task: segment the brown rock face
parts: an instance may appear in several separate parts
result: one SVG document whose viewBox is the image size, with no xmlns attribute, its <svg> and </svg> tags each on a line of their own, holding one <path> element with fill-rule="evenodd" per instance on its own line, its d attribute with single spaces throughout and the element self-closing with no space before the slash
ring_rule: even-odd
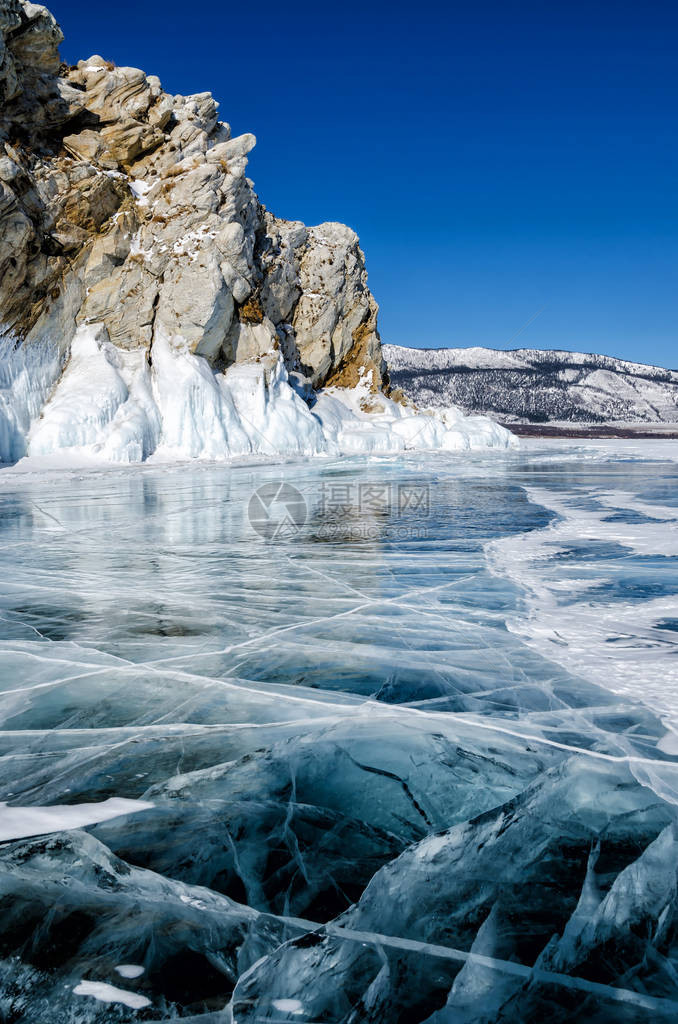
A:
<svg viewBox="0 0 678 1024">
<path fill-rule="evenodd" d="M 374 392 L 380 391 L 383 380 L 380 339 L 376 327 L 377 303 L 372 303 L 369 309 L 368 318 L 352 332 L 353 343 L 346 356 L 331 373 L 327 381 L 327 385 L 352 388 L 357 386 L 366 374 L 371 374 L 370 389 Z"/>
<path fill-rule="evenodd" d="M 361 372 L 371 371 L 374 388 L 381 387 L 384 370 L 376 324 L 377 306 L 367 286 L 364 258 L 355 233 L 343 225 L 329 223 L 310 228 L 273 217 L 262 207 L 245 172 L 254 136 L 231 137 L 229 125 L 218 121 L 217 106 L 209 92 L 187 97 L 164 94 L 158 79 L 134 68 L 116 67 L 96 55 L 70 69 L 59 64 L 60 29 L 47 9 L 21 0 L 0 0 L 0 332 L 31 342 L 49 338 L 65 353 L 79 324 L 101 322 L 115 346 L 151 350 L 158 330 L 176 347 L 186 347 L 222 367 L 280 348 L 289 369 L 303 373 L 316 387 L 327 381 L 356 383 Z"/>
</svg>

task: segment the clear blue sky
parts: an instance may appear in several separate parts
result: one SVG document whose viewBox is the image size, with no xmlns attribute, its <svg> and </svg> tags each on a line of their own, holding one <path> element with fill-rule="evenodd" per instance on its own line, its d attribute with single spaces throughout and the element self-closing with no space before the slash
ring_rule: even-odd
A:
<svg viewBox="0 0 678 1024">
<path fill-rule="evenodd" d="M 277 215 L 310 223 L 340 219 L 357 230 L 366 253 L 371 287 L 381 307 L 380 326 L 384 341 L 422 346 L 471 345 L 584 349 L 678 367 L 678 145 L 676 140 L 678 3 L 562 0 L 429 3 L 317 2 L 193 3 L 119 0 L 115 5 L 74 0 L 51 0 L 66 37 L 61 56 L 72 62 L 93 53 L 158 74 L 168 92 L 212 91 L 235 134 L 251 130 L 259 138 L 248 167 L 262 201 Z"/>
</svg>

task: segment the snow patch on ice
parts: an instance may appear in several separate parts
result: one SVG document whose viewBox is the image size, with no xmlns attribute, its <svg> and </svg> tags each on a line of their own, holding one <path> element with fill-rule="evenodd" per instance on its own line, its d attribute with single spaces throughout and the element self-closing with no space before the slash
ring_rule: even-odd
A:
<svg viewBox="0 0 678 1024">
<path fill-rule="evenodd" d="M 74 994 L 79 995 L 90 996 L 102 1002 L 109 1003 L 120 1003 L 133 1009 L 142 1009 L 152 1004 L 147 997 L 121 989 L 106 983 L 82 980 L 73 990 Z"/>
<path fill-rule="evenodd" d="M 272 1007 L 280 1012 L 296 1014 L 303 1012 L 303 1005 L 301 1001 L 297 999 L 287 998 L 280 998 L 272 1001 Z"/>
<path fill-rule="evenodd" d="M 44 807 L 22 806 L 9 806 L 5 803 L 0 803 L 0 842 L 74 829 L 109 820 L 119 816 L 138 812 L 151 808 L 153 804 L 145 801 L 122 798 L 109 798 L 97 803 L 85 803 L 69 805 L 55 805 Z"/>
<path fill-rule="evenodd" d="M 672 631 L 661 626 L 676 619 L 676 594 L 655 594 L 650 586 L 641 599 L 632 592 L 625 596 L 619 562 L 630 568 L 634 560 L 678 559 L 678 509 L 645 501 L 627 491 L 597 491 L 584 503 L 580 494 L 558 496 L 545 488 L 530 487 L 525 490 L 530 501 L 556 512 L 558 517 L 544 529 L 490 542 L 485 549 L 489 568 L 497 575 L 507 577 L 526 592 L 525 610 L 506 622 L 510 631 L 556 664 L 613 692 L 651 705 L 661 713 L 675 708 L 678 697 L 678 668 L 675 664 L 675 642 Z M 589 570 L 600 547 L 610 553 L 606 566 L 611 589 L 605 591 L 606 576 Z M 626 522 L 623 515 L 631 513 L 645 517 Z M 650 582 L 656 582 L 656 569 L 649 563 Z M 665 753 L 674 742 L 667 735 Z M 618 548 L 615 562 L 610 560 Z"/>
<path fill-rule="evenodd" d="M 135 979 L 141 976 L 145 973 L 145 969 L 142 965 L 132 964 L 115 965 L 115 971 L 122 977 L 126 979 Z"/>
<path fill-rule="evenodd" d="M 203 901 L 190 896 L 184 894 L 180 894 L 179 898 L 182 903 L 200 910 L 207 910 L 207 905 Z"/>
</svg>

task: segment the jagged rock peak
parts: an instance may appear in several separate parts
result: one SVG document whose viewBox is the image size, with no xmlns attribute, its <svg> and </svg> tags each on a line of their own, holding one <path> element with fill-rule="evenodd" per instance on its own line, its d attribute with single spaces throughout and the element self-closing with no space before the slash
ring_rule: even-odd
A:
<svg viewBox="0 0 678 1024">
<path fill-rule="evenodd" d="M 353 385 L 367 373 L 375 391 L 385 383 L 377 323 L 377 306 L 368 288 L 364 258 L 355 232 L 331 222 L 310 228 L 273 217 L 260 203 L 246 174 L 248 155 L 257 141 L 250 133 L 233 138 L 211 94 L 168 96 L 157 77 L 92 56 L 70 68 L 59 61 L 60 28 L 47 8 L 20 0 L 0 0 L 0 333 L 28 342 L 49 341 L 66 357 L 78 326 L 101 323 L 115 347 L 143 351 L 152 359 L 154 340 L 162 334 L 176 349 L 204 356 L 213 366 L 223 367 L 279 349 L 289 370 L 300 372 L 316 387 L 326 382 Z"/>
</svg>

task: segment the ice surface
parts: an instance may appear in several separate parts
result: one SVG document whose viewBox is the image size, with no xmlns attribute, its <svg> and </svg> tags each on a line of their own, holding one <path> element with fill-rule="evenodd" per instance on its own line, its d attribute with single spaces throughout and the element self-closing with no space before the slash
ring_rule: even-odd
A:
<svg viewBox="0 0 678 1024">
<path fill-rule="evenodd" d="M 641 697 L 658 708 L 678 707 L 678 671 L 672 660 L 678 628 L 678 605 L 675 582 L 678 560 L 678 507 L 663 503 L 665 484 L 660 466 L 646 472 L 647 481 L 640 494 L 626 488 L 625 482 L 611 493 L 592 482 L 561 494 L 540 486 L 526 488 L 530 500 L 552 510 L 557 516 L 546 529 L 531 532 L 519 538 L 491 540 L 486 551 L 492 570 L 511 579 L 525 590 L 526 606 L 506 623 L 510 629 L 541 653 L 579 675 L 619 693 Z M 654 486 L 659 488 L 652 501 L 645 498 Z M 627 469 L 629 481 L 633 481 L 633 466 Z M 675 500 L 675 490 L 667 493 Z"/>
<path fill-rule="evenodd" d="M 205 1024 L 310 1021 L 386 1024 L 675 1020 L 677 1015 L 678 639 L 678 466 L 673 445 L 547 445 L 502 452 L 407 452 L 253 464 L 193 463 L 34 471 L 30 461 L 0 472 L 0 802 L 22 827 L 51 833 L 0 842 L 0 1015 L 21 1024 L 101 1024 L 172 1020 Z M 299 491 L 306 514 L 293 530 L 266 541 L 248 521 L 250 498 L 257 489 L 282 480 Z M 253 407 L 266 423 L 266 390 L 256 376 L 229 386 L 231 414 L 244 426 Z M 350 424 L 363 429 L 359 401 L 336 421 Z M 280 393 L 291 417 L 314 415 Z M 337 396 L 326 394 L 319 401 L 327 421 Z M 113 366 L 129 391 L 127 368 Z M 187 356 L 187 379 L 200 372 Z"/>
<path fill-rule="evenodd" d="M 647 932 L 652 935 L 666 906 L 672 914 L 676 897 L 676 862 L 665 856 L 666 881 L 636 868 L 634 844 L 647 847 L 672 824 L 673 810 L 657 803 L 654 793 L 636 784 L 629 770 L 571 759 L 545 773 L 515 800 L 416 844 L 375 875 L 356 906 L 338 919 L 341 930 L 401 937 L 422 944 L 480 951 L 476 936 L 479 923 L 483 923 L 482 949 L 496 960 L 532 965 L 555 933 L 565 930 L 578 908 L 580 888 L 585 884 L 592 842 L 599 838 L 603 850 L 597 865 L 600 913 L 609 918 L 608 903 L 613 901 L 616 929 L 629 920 L 647 919 Z M 310 1020 L 335 1019 L 350 1004 L 356 1019 L 390 1019 L 395 1012 L 419 1014 L 423 989 L 433 1005 L 437 986 L 448 992 L 453 982 L 434 958 L 413 958 L 405 946 L 389 955 L 388 983 L 381 977 L 384 966 L 378 955 L 369 956 L 360 945 L 331 930 L 309 948 L 304 939 L 289 944 L 255 967 L 235 988 L 234 1005 L 236 1019 L 250 1021 L 266 1015 L 267 1000 L 283 995 L 303 999 Z M 579 938 L 579 958 L 584 959 L 582 943 L 589 961 L 604 956 L 609 933 L 596 925 L 595 915 Z M 658 948 L 652 972 L 671 974 L 673 953 L 664 965 Z M 503 1007 L 515 1001 L 515 985 L 500 988 Z M 623 887 L 634 909 L 620 908 L 615 888 Z M 308 986 L 311 974 L 325 979 L 323 986 Z M 447 1001 L 448 1008 L 457 1001 L 459 991 Z M 510 1019 L 535 1019 L 515 1013 Z"/>
</svg>

